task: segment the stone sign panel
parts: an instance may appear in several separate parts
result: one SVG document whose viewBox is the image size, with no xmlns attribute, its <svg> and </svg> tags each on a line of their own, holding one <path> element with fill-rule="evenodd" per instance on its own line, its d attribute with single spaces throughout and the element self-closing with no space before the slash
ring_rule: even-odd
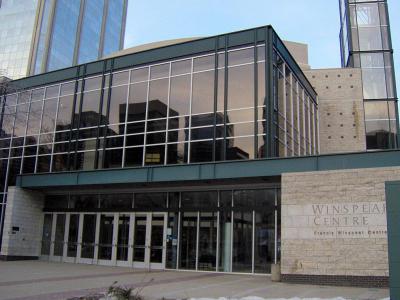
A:
<svg viewBox="0 0 400 300">
<path fill-rule="evenodd" d="M 346 203 L 324 204 L 286 205 L 282 206 L 282 223 L 287 229 L 282 233 L 288 236 L 283 238 L 298 239 L 321 239 L 344 238 L 386 238 L 387 234 L 386 217 L 386 204 L 383 202 L 358 202 Z"/>
</svg>

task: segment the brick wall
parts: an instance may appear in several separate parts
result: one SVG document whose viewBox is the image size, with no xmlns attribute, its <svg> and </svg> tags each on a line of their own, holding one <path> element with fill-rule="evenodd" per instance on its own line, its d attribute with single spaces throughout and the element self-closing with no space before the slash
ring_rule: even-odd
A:
<svg viewBox="0 0 400 300">
<path fill-rule="evenodd" d="M 3 242 L 0 255 L 6 258 L 9 257 L 36 257 L 40 255 L 41 241 L 43 221 L 43 195 L 38 192 L 22 189 L 18 187 L 9 187 L 8 191 L 7 204 L 5 216 L 3 235 Z"/>
</svg>

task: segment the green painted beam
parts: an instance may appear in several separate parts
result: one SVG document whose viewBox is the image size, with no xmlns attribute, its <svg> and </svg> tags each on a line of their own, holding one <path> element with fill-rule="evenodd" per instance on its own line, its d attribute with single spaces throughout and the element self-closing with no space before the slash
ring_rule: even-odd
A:
<svg viewBox="0 0 400 300">
<path fill-rule="evenodd" d="M 386 198 L 387 216 L 388 241 L 389 267 L 390 299 L 400 299 L 400 255 L 399 257 L 400 249 L 400 181 L 393 181 L 391 182 L 386 182 L 385 185 Z"/>
<path fill-rule="evenodd" d="M 220 162 L 184 165 L 158 166 L 153 166 L 137 168 L 111 169 L 106 169 L 86 171 L 80 171 L 26 175 L 17 176 L 17 185 L 24 188 L 45 188 L 61 186 L 65 187 L 71 186 L 122 184 L 137 183 L 168 182 L 191 181 L 232 179 L 279 176 L 284 173 L 316 171 L 381 167 L 400 166 L 400 150 L 391 150 L 374 152 L 339 154 L 303 157 L 281 158 L 241 161 Z"/>
</svg>

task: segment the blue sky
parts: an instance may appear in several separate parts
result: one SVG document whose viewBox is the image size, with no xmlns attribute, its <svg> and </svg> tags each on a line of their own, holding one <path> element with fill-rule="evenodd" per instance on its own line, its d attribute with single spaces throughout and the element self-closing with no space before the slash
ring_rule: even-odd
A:
<svg viewBox="0 0 400 300">
<path fill-rule="evenodd" d="M 157 41 L 176 38 L 199 36 L 208 36 L 270 24 L 273 26 L 282 39 L 307 43 L 309 47 L 309 57 L 310 65 L 315 68 L 340 67 L 339 37 L 339 15 L 338 0 L 221 0 L 129 0 L 125 43 L 126 47 Z M 400 68 L 400 0 L 388 0 L 390 15 L 393 45 L 395 53 L 395 67 L 398 75 Z M 397 78 L 397 85 L 400 89 L 400 74 Z"/>
</svg>

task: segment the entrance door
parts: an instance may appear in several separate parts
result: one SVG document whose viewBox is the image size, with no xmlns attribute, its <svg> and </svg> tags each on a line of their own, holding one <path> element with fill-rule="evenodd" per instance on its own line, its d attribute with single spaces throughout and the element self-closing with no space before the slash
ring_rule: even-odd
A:
<svg viewBox="0 0 400 300">
<path fill-rule="evenodd" d="M 133 248 L 128 245 L 132 243 L 129 239 L 130 235 L 130 229 L 131 219 L 131 215 L 127 214 L 119 214 L 118 219 L 118 226 L 117 230 L 118 236 L 117 241 L 116 258 L 118 266 L 131 266 L 132 262 L 132 257 L 128 258 L 132 249 Z"/>
<path fill-rule="evenodd" d="M 55 214 L 54 216 L 53 223 L 55 223 L 53 242 L 51 250 L 51 253 L 50 260 L 55 261 L 62 261 L 64 249 L 64 245 L 65 229 L 66 214 Z"/>
<path fill-rule="evenodd" d="M 97 215 L 95 214 L 82 214 L 81 217 L 82 226 L 80 226 L 81 230 L 81 242 L 78 247 L 78 262 L 83 263 L 87 263 L 92 264 L 95 257 L 95 246 Z"/>
<path fill-rule="evenodd" d="M 133 266 L 138 268 L 159 269 L 165 269 L 166 247 L 166 221 L 167 223 L 166 213 L 144 213 L 142 214 L 136 214 L 134 224 L 133 249 Z"/>
<path fill-rule="evenodd" d="M 71 213 L 68 220 L 69 220 L 67 228 L 68 237 L 67 238 L 66 248 L 64 251 L 64 261 L 67 262 L 76 262 L 77 252 L 78 248 L 79 224 L 80 215 L 75 213 Z"/>
<path fill-rule="evenodd" d="M 50 256 L 52 232 L 53 216 L 53 214 L 45 214 L 44 217 L 43 229 L 42 233 L 41 252 L 41 259 L 46 260 L 48 260 Z"/>
<path fill-rule="evenodd" d="M 111 265 L 113 260 L 113 255 L 115 251 L 115 245 L 113 235 L 114 237 L 114 214 L 101 214 L 100 217 L 99 240 L 98 247 L 98 263 L 104 265 Z"/>
</svg>

